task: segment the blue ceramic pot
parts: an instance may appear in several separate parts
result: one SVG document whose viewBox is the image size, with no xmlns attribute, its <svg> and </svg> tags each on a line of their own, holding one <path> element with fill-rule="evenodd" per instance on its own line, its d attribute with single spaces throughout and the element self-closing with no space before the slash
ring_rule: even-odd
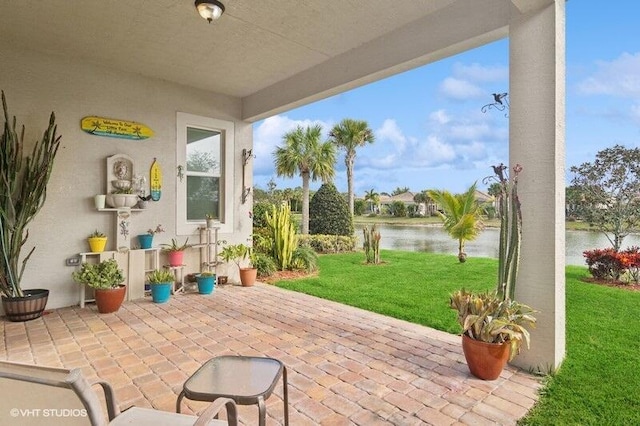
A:
<svg viewBox="0 0 640 426">
<path fill-rule="evenodd" d="M 149 234 L 142 234 L 137 236 L 141 249 L 149 249 L 152 247 L 153 235 Z"/>
<path fill-rule="evenodd" d="M 198 290 L 200 294 L 210 294 L 214 291 L 215 287 L 215 283 L 216 277 L 215 275 L 210 276 L 206 276 L 196 275 L 196 278 L 198 286 Z"/>
<path fill-rule="evenodd" d="M 159 283 L 151 285 L 151 293 L 153 302 L 158 303 L 164 303 L 169 300 L 173 283 L 169 282 L 167 283 Z"/>
</svg>

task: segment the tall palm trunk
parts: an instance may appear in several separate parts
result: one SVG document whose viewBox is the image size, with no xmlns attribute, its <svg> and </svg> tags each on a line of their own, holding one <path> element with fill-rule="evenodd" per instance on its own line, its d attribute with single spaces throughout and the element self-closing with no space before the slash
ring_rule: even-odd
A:
<svg viewBox="0 0 640 426">
<path fill-rule="evenodd" d="M 302 200 L 302 234 L 309 234 L 309 186 L 310 174 L 307 170 L 306 172 L 301 172 L 303 182 L 302 191 L 303 189 Z"/>
<path fill-rule="evenodd" d="M 353 178 L 353 169 L 355 157 L 355 152 L 353 153 L 347 153 L 345 156 L 345 161 L 347 178 L 348 190 L 348 201 L 350 214 L 353 216 L 354 214 L 354 201 Z"/>
</svg>

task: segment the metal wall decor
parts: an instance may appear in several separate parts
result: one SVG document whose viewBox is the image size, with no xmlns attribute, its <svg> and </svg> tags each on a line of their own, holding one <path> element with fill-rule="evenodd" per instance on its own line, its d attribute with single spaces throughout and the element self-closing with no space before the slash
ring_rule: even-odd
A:
<svg viewBox="0 0 640 426">
<path fill-rule="evenodd" d="M 494 102 L 485 105 L 480 109 L 484 113 L 493 108 L 499 110 L 497 111 L 502 111 L 509 110 L 510 106 L 509 101 L 509 96 L 507 92 L 502 93 L 493 93 Z M 508 113 L 505 113 L 505 117 L 508 117 Z"/>
</svg>

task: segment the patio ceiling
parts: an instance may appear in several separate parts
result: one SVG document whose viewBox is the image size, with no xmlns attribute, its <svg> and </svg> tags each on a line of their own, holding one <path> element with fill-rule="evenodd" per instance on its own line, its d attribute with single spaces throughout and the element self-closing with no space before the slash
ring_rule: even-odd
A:
<svg viewBox="0 0 640 426">
<path fill-rule="evenodd" d="M 0 41 L 15 47 L 44 52 L 215 92 L 243 99 L 244 119 L 251 121 L 379 79 L 506 36 L 509 19 L 515 13 L 527 12 L 553 0 L 322 0 L 302 2 L 298 0 L 224 0 L 226 11 L 220 20 L 210 25 L 197 14 L 192 0 L 51 0 L 31 2 L 0 0 Z"/>
</svg>

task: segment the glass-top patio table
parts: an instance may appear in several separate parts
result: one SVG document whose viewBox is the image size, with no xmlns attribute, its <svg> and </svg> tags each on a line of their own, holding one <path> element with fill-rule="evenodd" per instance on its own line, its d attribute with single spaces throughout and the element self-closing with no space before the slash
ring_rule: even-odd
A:
<svg viewBox="0 0 640 426">
<path fill-rule="evenodd" d="M 230 356 L 220 356 L 211 359 L 203 365 L 185 382 L 176 402 L 176 412 L 180 412 L 182 398 L 194 400 L 211 402 L 221 397 L 233 399 L 238 405 L 250 405 L 257 404 L 259 411 L 259 425 L 264 426 L 266 421 L 266 408 L 265 401 L 272 393 L 281 376 L 283 380 L 283 395 L 285 426 L 289 425 L 287 370 L 283 363 L 276 359 L 264 357 Z"/>
</svg>

